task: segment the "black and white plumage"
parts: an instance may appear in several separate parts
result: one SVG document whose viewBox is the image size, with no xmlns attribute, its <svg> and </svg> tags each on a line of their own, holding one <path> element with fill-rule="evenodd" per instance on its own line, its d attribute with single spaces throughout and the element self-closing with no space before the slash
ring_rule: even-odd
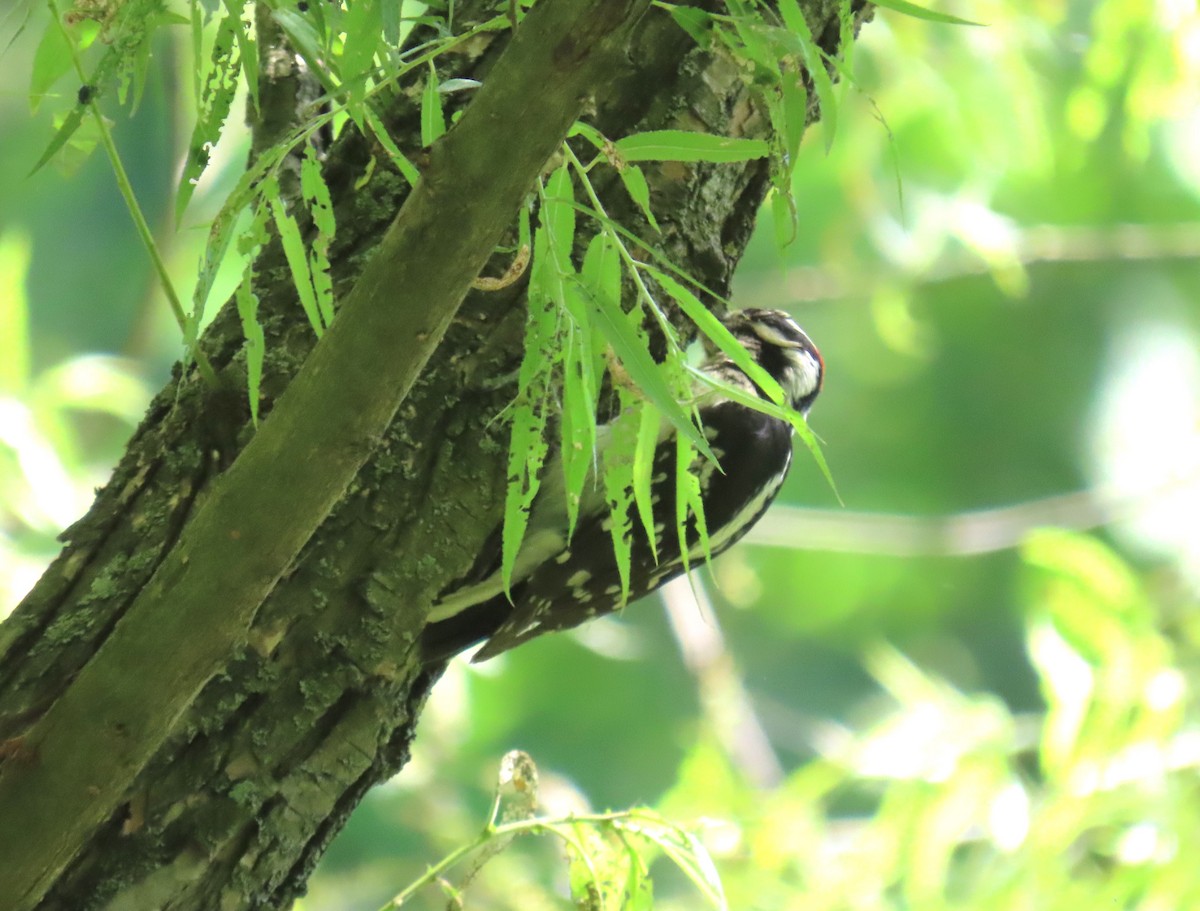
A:
<svg viewBox="0 0 1200 911">
<path fill-rule="evenodd" d="M 560 468 L 553 462 L 545 466 L 543 485 L 533 505 L 529 526 L 512 574 L 511 602 L 503 591 L 498 566 L 483 580 L 448 592 L 433 608 L 420 645 L 426 661 L 443 660 L 480 641 L 487 640 L 472 660 L 483 661 L 547 631 L 570 629 L 594 617 L 613 612 L 621 607 L 621 583 L 612 547 L 608 507 L 599 491 L 582 503 L 575 533 L 568 542 Z M 791 464 L 792 428 L 785 422 L 734 402 L 708 387 L 697 388 L 697 407 L 710 445 L 723 470 L 700 458 L 692 469 L 698 471 L 711 555 L 716 556 L 738 541 L 758 520 L 778 493 Z M 722 321 L 762 368 L 779 383 L 793 409 L 806 415 L 822 386 L 824 365 L 814 344 L 787 314 L 776 310 L 748 309 L 730 313 Z M 684 571 L 675 521 L 675 439 L 670 434 L 657 445 L 651 489 L 658 542 L 658 562 L 654 558 L 641 525 L 635 521 L 628 601 L 647 595 Z M 767 398 L 729 357 L 716 351 L 701 366 L 701 371 L 760 397 Z M 705 560 L 695 528 L 689 528 L 689 561 L 693 566 Z M 607 428 L 598 427 L 597 446 L 603 449 Z"/>
</svg>

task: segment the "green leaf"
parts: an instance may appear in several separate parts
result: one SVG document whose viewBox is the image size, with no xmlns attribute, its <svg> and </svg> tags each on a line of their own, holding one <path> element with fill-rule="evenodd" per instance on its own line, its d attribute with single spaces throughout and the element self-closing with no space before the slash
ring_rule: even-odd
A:
<svg viewBox="0 0 1200 911">
<path fill-rule="evenodd" d="M 258 94 L 258 53 L 253 30 L 243 23 L 237 30 L 236 36 L 240 61 L 246 84 L 255 110 L 261 110 Z M 226 14 L 240 23 L 245 6 L 236 0 L 224 0 Z"/>
<path fill-rule="evenodd" d="M 655 458 L 661 424 L 660 416 L 653 408 L 641 407 L 637 434 L 635 455 L 633 463 L 632 488 L 635 503 L 656 564 L 658 560 L 658 534 L 655 528 L 655 519 L 653 511 L 652 481 L 656 469 Z"/>
<path fill-rule="evenodd" d="M 77 105 L 65 118 L 49 144 L 30 171 L 29 176 L 33 175 L 49 162 L 68 142 L 79 128 L 85 115 L 90 110 L 87 106 Z"/>
<path fill-rule="evenodd" d="M 506 592 L 510 589 L 512 572 L 528 522 L 531 506 L 540 486 L 540 473 L 548 451 L 546 435 L 550 381 L 556 363 L 559 305 L 551 296 L 534 287 L 531 276 L 523 360 L 519 372 L 519 394 L 514 405 L 510 438 L 504 518 L 502 530 L 502 558 L 501 575 Z M 535 241 L 534 258 L 544 260 L 547 254 L 543 232 L 539 231 Z"/>
<path fill-rule="evenodd" d="M 548 232 L 549 249 L 558 268 L 563 275 L 574 273 L 574 268 L 571 256 L 573 248 L 576 225 L 575 209 L 569 204 L 574 201 L 574 187 L 569 168 L 564 163 L 548 179 L 543 197 L 543 211 L 541 219 Z"/>
<path fill-rule="evenodd" d="M 662 231 L 650 207 L 650 197 L 649 188 L 643 171 L 636 164 L 625 164 L 618 172 L 627 191 L 632 199 L 639 207 L 652 227 L 657 231 Z"/>
<path fill-rule="evenodd" d="M 589 142 L 597 149 L 604 152 L 610 144 L 606 137 L 598 130 L 592 126 L 581 121 L 576 121 L 572 126 L 568 133 L 568 138 L 572 138 L 576 136 L 581 136 Z"/>
<path fill-rule="evenodd" d="M 619 140 L 613 145 L 624 161 L 651 161 L 658 160 L 725 163 L 751 160 L 766 157 L 769 153 L 769 145 L 765 140 L 726 137 L 717 135 L 675 130 L 662 130 L 635 134 Z"/>
<path fill-rule="evenodd" d="M 688 538 L 688 521 L 689 513 L 696 515 L 697 519 L 696 525 L 702 547 L 707 558 L 711 560 L 706 524 L 703 520 L 703 504 L 700 494 L 699 478 L 692 472 L 692 466 L 695 459 L 695 451 L 683 438 L 676 436 L 675 479 L 675 517 L 676 533 L 679 544 L 681 561 L 685 573 L 689 571 L 692 545 Z"/>
<path fill-rule="evenodd" d="M 383 23 L 381 6 L 379 0 L 356 0 L 346 5 L 346 14 L 343 19 L 344 39 L 340 72 L 345 86 L 353 98 L 361 99 L 365 93 L 367 77 L 373 72 L 375 55 L 380 44 Z"/>
<path fill-rule="evenodd" d="M 671 276 L 653 267 L 643 266 L 644 271 L 652 275 L 656 280 L 700 330 L 709 339 L 739 367 L 761 389 L 778 405 L 785 405 L 785 394 L 774 378 L 762 368 L 713 313 L 689 290 Z"/>
<path fill-rule="evenodd" d="M 258 424 L 260 391 L 265 352 L 265 338 L 263 329 L 257 317 L 259 300 L 252 290 L 253 269 L 249 264 L 244 272 L 236 293 L 236 303 L 246 343 L 244 349 L 246 356 L 247 382 L 247 390 L 252 421 L 256 428 Z"/>
<path fill-rule="evenodd" d="M 317 302 L 314 287 L 304 243 L 297 223 L 280 198 L 276 196 L 269 199 L 270 208 L 301 305 L 318 339 L 323 335 L 325 327 Z"/>
<path fill-rule="evenodd" d="M 617 387 L 621 410 L 616 419 L 609 423 L 610 438 L 604 449 L 603 483 L 611 520 L 610 532 L 621 583 L 620 606 L 628 600 L 632 546 L 632 521 L 630 513 L 634 498 L 634 467 L 637 457 L 640 415 L 645 406 L 623 388 Z M 653 519 L 650 532 L 653 534 Z"/>
<path fill-rule="evenodd" d="M 420 173 L 394 142 L 379 116 L 371 106 L 367 105 L 364 109 L 365 119 L 371 131 L 389 155 L 393 163 L 412 187 L 416 186 L 420 178 Z"/>
<path fill-rule="evenodd" d="M 399 45 L 401 38 L 403 0 L 381 0 L 381 11 L 383 39 L 387 46 L 394 48 Z"/>
<path fill-rule="evenodd" d="M 795 200 L 789 188 L 785 190 L 775 186 L 771 195 L 770 203 L 774 237 L 777 246 L 781 251 L 795 240 L 798 227 L 798 216 Z"/>
<path fill-rule="evenodd" d="M 784 72 L 780 85 L 781 97 L 778 109 L 778 121 L 775 125 L 782 137 L 788 164 L 794 163 L 806 127 L 808 106 L 808 94 L 798 74 Z"/>
<path fill-rule="evenodd" d="M 786 422 L 793 428 L 813 457 L 834 494 L 840 498 L 837 488 L 815 435 L 809 427 L 804 416 L 788 408 L 781 407 L 741 388 L 730 385 L 692 367 L 687 367 L 688 371 L 695 379 L 716 390 L 723 396 L 731 400 Z"/>
<path fill-rule="evenodd" d="M 649 811 L 641 810 L 635 823 L 625 825 L 627 830 L 656 845 L 689 878 L 710 904 L 720 911 L 727 911 L 728 907 L 719 873 L 708 851 L 700 840 L 688 832 Z"/>
<path fill-rule="evenodd" d="M 780 13 L 793 38 L 797 39 L 796 44 L 818 96 L 827 153 L 832 146 L 836 134 L 838 107 L 832 79 L 826 67 L 824 54 L 814 41 L 812 34 L 797 0 L 780 0 Z"/>
<path fill-rule="evenodd" d="M 438 89 L 438 76 L 434 64 L 430 60 L 429 67 L 429 75 L 422 95 L 421 116 L 421 139 L 423 147 L 428 147 L 447 131 L 441 101 L 441 95 Z"/>
<path fill-rule="evenodd" d="M 321 166 L 311 145 L 306 145 L 301 167 L 301 192 L 312 218 L 317 233 L 310 243 L 310 270 L 317 308 L 324 326 L 328 327 L 334 318 L 334 302 L 329 255 L 329 248 L 336 232 L 336 223 L 330 193 L 322 174 Z"/>
<path fill-rule="evenodd" d="M 568 538 L 573 536 L 586 483 L 594 465 L 596 444 L 596 407 L 595 388 L 588 374 L 586 349 L 588 345 L 586 331 L 577 328 L 568 333 L 568 341 L 564 348 L 563 379 L 563 401 L 561 419 L 561 452 L 568 525 Z"/>
<path fill-rule="evenodd" d="M 73 60 L 73 49 L 65 29 L 56 21 L 50 21 L 35 51 L 32 66 L 29 95 L 32 112 L 36 112 L 49 89 L 64 75 L 71 69 Z"/>
<path fill-rule="evenodd" d="M 704 11 L 693 7 L 671 6 L 670 13 L 675 22 L 696 41 L 701 48 L 707 49 L 711 43 L 711 15 Z"/>
<path fill-rule="evenodd" d="M 201 176 L 209 163 L 211 149 L 219 141 L 235 95 L 240 67 L 239 52 L 234 50 L 236 34 L 241 31 L 240 18 L 226 14 L 219 22 L 211 51 L 209 65 L 202 81 L 195 124 L 192 133 L 176 197 L 175 212 L 176 222 L 180 220 Z"/>
<path fill-rule="evenodd" d="M 973 26 L 984 26 L 984 23 L 969 20 L 930 10 L 902 0 L 875 0 L 876 5 L 916 18 L 940 23 Z"/>
<path fill-rule="evenodd" d="M 294 10 L 286 8 L 278 8 L 273 10 L 271 15 L 283 30 L 295 49 L 305 60 L 310 72 L 322 85 L 326 92 L 332 96 L 337 96 L 339 92 L 330 75 L 333 65 L 330 55 L 326 53 L 321 36 L 304 16 Z M 314 4 L 313 8 L 318 9 L 320 4 Z"/>
<path fill-rule="evenodd" d="M 680 405 L 664 377 L 663 371 L 650 354 L 645 333 L 615 307 L 604 305 L 595 290 L 589 287 L 586 282 L 581 282 L 585 300 L 588 304 L 594 324 L 602 333 L 615 352 L 622 366 L 637 387 L 660 412 L 708 458 L 714 458 L 706 440 Z"/>
</svg>

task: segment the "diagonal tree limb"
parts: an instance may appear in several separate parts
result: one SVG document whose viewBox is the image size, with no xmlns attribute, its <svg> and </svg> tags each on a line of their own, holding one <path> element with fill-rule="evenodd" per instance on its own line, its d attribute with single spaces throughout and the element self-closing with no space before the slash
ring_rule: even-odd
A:
<svg viewBox="0 0 1200 911">
<path fill-rule="evenodd" d="M 158 571 L 101 649 L 25 739 L 34 761 L 5 764 L 0 775 L 0 816 L 43 824 L 0 827 L 0 905 L 16 910 L 34 906 L 91 832 L 114 811 L 115 783 L 132 781 L 200 690 L 244 640 L 255 611 L 350 484 L 409 391 L 537 174 L 579 113 L 587 92 L 647 6 L 649 0 L 552 0 L 531 12 L 459 124 L 432 148 L 428 168 L 344 304 L 332 328 L 279 400 L 271 416 L 203 502 Z M 147 680 L 121 670 L 155 667 L 154 699 L 147 699 Z M 78 731 L 91 727 L 95 733 L 86 751 L 79 749 Z M 163 641 L 175 643 L 170 654 L 163 654 Z"/>
</svg>

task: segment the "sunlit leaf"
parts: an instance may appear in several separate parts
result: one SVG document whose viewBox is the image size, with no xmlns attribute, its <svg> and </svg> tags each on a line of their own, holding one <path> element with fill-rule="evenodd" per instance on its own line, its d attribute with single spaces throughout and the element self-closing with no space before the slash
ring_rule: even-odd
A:
<svg viewBox="0 0 1200 911">
<path fill-rule="evenodd" d="M 220 139 L 230 110 L 237 86 L 237 77 L 240 70 L 240 55 L 235 49 L 235 38 L 242 28 L 240 18 L 226 14 L 218 24 L 209 61 L 200 89 L 199 106 L 180 180 L 175 203 L 175 217 L 180 220 L 195 189 L 197 181 L 207 167 L 212 149 Z"/>
<path fill-rule="evenodd" d="M 876 5 L 899 12 L 912 17 L 940 23 L 961 25 L 982 26 L 984 23 L 969 20 L 931 10 L 903 0 L 876 0 Z"/>
<path fill-rule="evenodd" d="M 716 135 L 675 130 L 641 132 L 621 139 L 614 144 L 617 151 L 626 162 L 663 160 L 696 162 L 703 161 L 722 163 L 737 162 L 766 157 L 769 153 L 769 145 L 763 140 L 725 137 Z"/>
<path fill-rule="evenodd" d="M 438 90 L 438 75 L 435 67 L 431 60 L 428 67 L 429 72 L 422 95 L 421 112 L 421 140 L 423 147 L 428 147 L 446 132 L 446 125 L 441 102 L 441 94 Z"/>
<path fill-rule="evenodd" d="M 305 152 L 301 165 L 301 190 L 303 198 L 312 218 L 316 233 L 309 243 L 310 253 L 309 258 L 311 275 L 317 308 L 324 326 L 330 326 L 334 316 L 334 301 L 329 250 L 336 231 L 336 225 L 332 200 L 313 146 L 305 146 Z"/>
<path fill-rule="evenodd" d="M 311 326 L 318 337 L 322 336 L 326 327 L 317 302 L 310 268 L 304 242 L 301 236 L 298 224 L 281 199 L 277 197 L 269 199 L 270 208 L 292 276 L 300 303 Z"/>
</svg>

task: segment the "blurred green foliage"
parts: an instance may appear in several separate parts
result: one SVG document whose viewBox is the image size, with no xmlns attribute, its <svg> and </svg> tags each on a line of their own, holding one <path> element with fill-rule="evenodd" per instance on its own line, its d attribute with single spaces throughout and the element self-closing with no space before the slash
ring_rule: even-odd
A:
<svg viewBox="0 0 1200 911">
<path fill-rule="evenodd" d="M 572 634 L 545 638 L 478 668 L 454 664 L 429 702 L 411 766 L 366 801 L 317 872 L 304 911 L 375 908 L 444 854 L 474 840 L 488 815 L 495 764 L 510 747 L 527 750 L 540 765 L 544 813 L 647 804 L 696 832 L 714 855 L 731 908 L 977 909 L 1184 908 L 1197 903 L 1200 881 L 1187 847 L 1199 838 L 1196 585 L 1200 582 L 1200 264 L 1200 15 L 1186 0 L 984 0 L 937 7 L 986 26 L 950 27 L 879 10 L 853 51 L 854 84 L 840 82 L 837 136 L 828 154 L 820 126 L 802 144 L 794 183 L 800 235 L 780 254 L 769 212 L 739 272 L 736 303 L 792 309 L 824 351 L 829 378 L 812 418 L 846 505 L 839 508 L 812 461 L 800 456 L 782 498 L 754 535 L 694 582 L 668 590 L 669 613 L 650 602 Z M 25 95 L 33 43 L 18 37 L 0 60 L 7 91 L 0 95 L 0 562 L 11 604 L 54 550 L 52 534 L 79 513 L 181 346 L 105 163 L 94 156 L 72 175 L 27 174 L 49 140 L 54 104 L 69 106 L 78 87 L 63 79 L 31 118 Z M 171 229 L 172 174 L 186 147 L 188 39 L 157 42 L 158 67 L 133 121 L 112 109 L 115 133 L 143 207 L 159 227 L 181 294 L 194 282 L 205 221 L 245 155 L 229 135 L 178 234 Z M 567 908 L 568 867 L 554 843 L 518 838 L 465 891 L 466 907 Z M 659 858 L 651 865 L 658 908 L 697 908 L 695 888 Z M 411 906 L 441 907 L 446 897 L 427 888 Z M 5 45 L 22 16 L 9 15 L 0 38 Z"/>
</svg>

